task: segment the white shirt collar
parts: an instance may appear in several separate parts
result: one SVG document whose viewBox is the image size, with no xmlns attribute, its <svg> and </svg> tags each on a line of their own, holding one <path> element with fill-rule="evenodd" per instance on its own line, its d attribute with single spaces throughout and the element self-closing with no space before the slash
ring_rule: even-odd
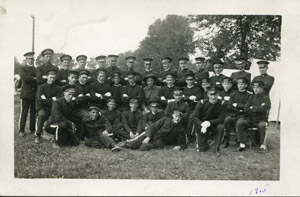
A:
<svg viewBox="0 0 300 197">
<path fill-rule="evenodd" d="M 193 85 L 191 86 L 186 86 L 189 88 L 193 88 L 195 86 Z"/>
</svg>

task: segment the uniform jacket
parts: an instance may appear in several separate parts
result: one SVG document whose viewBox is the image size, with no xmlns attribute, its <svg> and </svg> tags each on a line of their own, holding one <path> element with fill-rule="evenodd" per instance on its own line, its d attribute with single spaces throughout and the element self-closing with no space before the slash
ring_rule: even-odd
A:
<svg viewBox="0 0 300 197">
<path fill-rule="evenodd" d="M 131 133 L 129 132 L 138 133 L 140 134 L 142 130 L 142 114 L 141 110 L 137 110 L 133 112 L 129 110 L 130 111 L 126 111 L 122 112 L 122 123 L 126 132 Z"/>
<path fill-rule="evenodd" d="M 39 85 L 38 91 L 37 106 L 37 110 L 42 109 L 46 109 L 50 110 L 53 103 L 52 97 L 56 97 L 57 99 L 61 97 L 62 97 L 62 92 L 60 87 L 54 83 L 50 85 L 51 84 L 45 83 L 40 86 Z M 47 98 L 46 99 L 42 99 L 42 95 L 43 95 Z"/>
<path fill-rule="evenodd" d="M 51 114 L 49 119 L 49 123 L 54 123 L 69 122 L 73 120 L 74 104 L 73 102 L 67 102 L 65 98 L 60 98 L 53 102 L 53 104 L 51 110 Z"/>
<path fill-rule="evenodd" d="M 185 97 L 182 99 L 185 101 L 189 104 L 190 109 L 191 113 L 194 109 L 194 108 L 199 100 L 201 100 L 202 96 L 203 92 L 202 94 L 202 89 L 201 89 L 198 87 L 194 85 L 195 86 L 189 87 L 185 86 L 184 89 L 183 93 Z M 196 101 L 194 101 L 189 99 L 190 96 L 196 96 Z"/>
<path fill-rule="evenodd" d="M 159 92 L 161 88 L 159 86 L 155 86 L 155 85 L 151 87 L 147 86 L 144 87 L 143 90 L 145 98 L 145 104 L 148 105 L 150 100 L 154 99 L 156 100 L 160 100 L 159 93 Z"/>
<path fill-rule="evenodd" d="M 75 95 L 76 101 L 76 107 L 79 108 L 84 108 L 88 107 L 89 102 L 93 101 L 91 100 L 91 96 L 87 96 L 86 94 L 90 93 L 90 86 L 81 84 L 82 83 L 77 82 L 75 85 L 75 89 L 76 93 Z"/>
<path fill-rule="evenodd" d="M 182 118 L 182 122 L 187 121 L 190 113 L 189 114 L 190 110 L 189 106 L 186 102 L 182 101 L 178 101 L 180 102 L 171 102 L 167 104 L 164 114 L 164 116 L 171 118 L 172 118 L 172 115 L 174 111 L 179 111 L 183 113 Z"/>
<path fill-rule="evenodd" d="M 67 74 L 68 70 L 66 69 L 63 68 L 59 69 L 57 76 L 57 85 L 61 86 L 66 85 L 68 81 L 67 77 L 69 76 Z M 61 82 L 61 80 L 66 80 L 66 82 Z"/>
<path fill-rule="evenodd" d="M 85 132 L 87 131 L 88 132 L 90 137 L 93 138 L 98 138 L 101 133 L 105 130 L 106 130 L 109 132 L 111 131 L 112 127 L 109 121 L 107 120 L 105 116 L 98 116 L 97 119 L 93 120 L 92 120 L 89 118 L 84 118 L 82 121 L 82 131 Z"/>
<path fill-rule="evenodd" d="M 121 105 L 121 101 L 122 95 L 123 86 L 120 84 L 117 85 L 113 84 L 110 86 L 110 91 L 113 97 L 115 97 L 117 102 L 117 105 Z"/>
<path fill-rule="evenodd" d="M 167 145 L 171 145 L 171 144 L 180 146 L 183 150 L 186 146 L 186 141 L 185 132 L 183 126 L 179 123 L 175 124 L 170 117 L 164 117 L 154 123 L 146 129 L 146 134 L 145 134 L 147 137 L 156 139 L 161 140 Z"/>
<path fill-rule="evenodd" d="M 267 74 L 263 74 L 265 75 L 260 75 L 253 78 L 253 81 L 263 81 L 264 83 L 264 89 L 265 95 L 269 96 L 269 93 L 274 83 L 274 77 Z M 253 87 L 252 86 L 251 84 L 251 88 L 252 87 L 251 90 L 252 90 Z"/>
<path fill-rule="evenodd" d="M 175 84 L 176 85 L 180 87 L 182 87 L 186 86 L 185 77 L 185 75 L 186 73 L 191 71 L 191 70 L 187 68 L 185 69 L 184 69 L 180 71 L 177 72 L 178 77 Z"/>
<path fill-rule="evenodd" d="M 108 109 L 101 111 L 101 113 L 104 117 L 105 116 L 112 126 L 112 128 L 116 128 L 119 127 L 119 129 L 122 125 L 121 116 L 121 112 L 118 110 L 109 111 Z"/>
<path fill-rule="evenodd" d="M 50 69 L 54 69 L 58 70 L 59 69 L 55 66 L 54 65 L 45 63 L 45 64 L 42 65 L 36 68 L 36 80 L 38 84 L 39 85 L 40 85 L 47 82 L 47 79 L 43 79 L 42 77 L 43 75 L 47 75 L 47 71 Z"/>
<path fill-rule="evenodd" d="M 210 77 L 210 83 L 215 86 L 219 88 L 219 89 L 223 89 L 222 84 L 221 86 L 222 78 L 223 78 L 226 76 L 222 74 L 218 75 L 220 76 L 215 75 L 215 76 Z"/>
<path fill-rule="evenodd" d="M 36 76 L 36 68 L 33 66 L 23 65 L 20 67 L 19 74 L 20 75 L 22 82 L 20 98 L 23 99 L 35 99 L 37 88 L 37 83 L 35 78 Z"/>
<path fill-rule="evenodd" d="M 269 97 L 264 94 L 259 94 L 255 95 L 256 94 L 252 95 L 251 96 L 247 101 L 244 107 L 245 116 L 249 118 L 251 122 L 252 121 L 254 122 L 261 121 L 268 121 L 268 113 L 271 107 L 271 103 Z M 250 109 L 251 105 L 254 108 Z"/>
<path fill-rule="evenodd" d="M 104 94 L 110 92 L 110 86 L 106 83 L 100 83 L 97 79 L 97 81 L 91 84 L 90 85 L 90 90 L 91 102 L 94 103 L 100 104 L 102 108 L 103 107 L 106 106 L 106 99 L 109 97 Z M 102 95 L 102 98 L 96 96 L 96 92 L 97 93 Z"/>
<path fill-rule="evenodd" d="M 252 94 L 245 90 L 245 91 L 242 92 L 238 91 L 233 92 L 230 96 L 230 98 L 227 105 L 227 115 L 232 116 L 239 116 L 244 114 L 244 107 L 247 101 L 250 97 Z M 233 103 L 237 103 L 237 107 L 235 107 L 234 108 Z"/>
<path fill-rule="evenodd" d="M 204 78 L 209 78 L 209 74 L 207 70 L 205 69 L 201 70 L 200 70 L 196 72 L 195 73 L 195 82 L 197 86 L 200 86 L 201 82 L 200 79 L 206 77 Z"/>
<path fill-rule="evenodd" d="M 140 85 L 135 84 L 134 86 L 127 84 L 129 85 L 124 86 L 122 89 L 121 99 L 124 104 L 127 105 L 128 105 L 130 97 L 131 98 L 138 98 L 140 106 L 144 101 L 144 95 L 143 90 Z M 128 97 L 125 97 L 122 95 L 127 94 Z"/>
<path fill-rule="evenodd" d="M 172 99 L 174 99 L 173 95 L 173 91 L 175 88 L 174 84 L 172 87 L 164 86 L 160 89 L 159 93 L 159 97 L 161 104 L 161 105 L 166 106 L 167 104 L 167 100 Z M 164 96 L 166 100 L 162 100 L 161 97 Z"/>
<path fill-rule="evenodd" d="M 147 125 L 147 127 L 154 123 L 155 122 L 161 119 L 164 115 L 165 114 L 161 111 L 159 111 L 156 113 L 155 114 L 150 111 L 150 112 L 147 113 L 143 115 L 142 126 L 142 128 L 145 128 Z"/>
</svg>

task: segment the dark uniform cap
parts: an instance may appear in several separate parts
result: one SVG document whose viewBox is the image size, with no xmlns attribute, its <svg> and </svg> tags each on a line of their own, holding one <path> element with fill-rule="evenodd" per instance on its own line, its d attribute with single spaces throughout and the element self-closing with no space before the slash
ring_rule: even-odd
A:
<svg viewBox="0 0 300 197">
<path fill-rule="evenodd" d="M 202 82 L 206 82 L 209 83 L 210 82 L 210 78 L 208 77 L 202 77 L 198 79 Z"/>
<path fill-rule="evenodd" d="M 169 60 L 167 61 L 172 62 L 172 58 L 168 57 L 164 57 L 163 56 L 162 61 L 165 60 Z"/>
<path fill-rule="evenodd" d="M 128 59 L 136 60 L 136 57 L 133 56 L 129 56 L 124 59 L 126 60 L 130 60 Z"/>
<path fill-rule="evenodd" d="M 259 80 L 256 80 L 252 82 L 253 86 L 256 84 L 261 87 L 263 88 L 264 86 L 264 82 Z"/>
<path fill-rule="evenodd" d="M 42 57 L 43 56 L 47 54 L 49 54 L 53 55 L 54 53 L 54 51 L 52 49 L 48 48 L 46 49 L 44 49 L 41 53 Z"/>
<path fill-rule="evenodd" d="M 185 77 L 188 78 L 189 77 L 193 77 L 194 79 L 195 73 L 194 75 L 193 71 L 189 70 L 186 74 L 185 72 Z"/>
<path fill-rule="evenodd" d="M 58 71 L 57 69 L 53 68 L 49 69 L 46 71 L 47 76 L 48 75 L 51 75 L 49 74 L 53 75 L 57 75 Z"/>
<path fill-rule="evenodd" d="M 69 54 L 65 54 L 61 56 L 60 59 L 61 61 L 66 60 L 72 61 L 70 60 L 72 60 L 72 56 L 68 55 Z"/>
<path fill-rule="evenodd" d="M 73 85 L 69 85 L 69 84 L 65 86 L 62 88 L 62 91 L 67 92 L 73 89 L 75 93 L 75 87 L 77 86 Z"/>
<path fill-rule="evenodd" d="M 257 64 L 260 65 L 268 65 L 270 63 L 267 61 L 261 60 L 263 61 L 258 61 Z"/>
<path fill-rule="evenodd" d="M 182 60 L 189 61 L 189 58 L 187 57 L 181 57 L 177 60 L 179 61 Z"/>
<path fill-rule="evenodd" d="M 146 74 L 146 75 L 143 80 L 143 81 L 147 82 L 145 81 L 149 78 L 153 78 L 155 82 L 157 79 L 157 78 L 153 73 L 150 73 Z"/>
<path fill-rule="evenodd" d="M 103 55 L 99 55 L 101 56 L 98 56 L 95 58 L 96 60 L 101 59 L 105 59 L 107 57 Z"/>
<path fill-rule="evenodd" d="M 212 87 L 208 87 L 207 92 L 208 94 L 208 92 L 212 92 L 213 91 L 215 93 L 219 93 L 219 89 L 215 86 L 210 86 Z"/>
<path fill-rule="evenodd" d="M 146 57 L 148 58 L 144 58 L 143 61 L 153 61 L 154 59 L 150 57 Z"/>
<path fill-rule="evenodd" d="M 119 71 L 115 71 L 111 73 L 111 77 L 113 78 L 113 77 L 117 76 L 121 77 L 121 72 Z"/>
<path fill-rule="evenodd" d="M 243 83 L 249 84 L 249 80 L 247 78 L 243 77 L 238 77 L 237 81 L 241 79 L 243 80 Z"/>
<path fill-rule="evenodd" d="M 28 52 L 23 55 L 26 57 L 33 57 L 35 53 L 36 52 Z"/>
<path fill-rule="evenodd" d="M 96 106 L 91 106 L 89 107 L 90 111 L 94 109 L 95 110 L 99 111 L 97 112 L 101 111 L 100 108 L 99 108 Z"/>
<path fill-rule="evenodd" d="M 107 56 L 110 58 L 118 58 L 120 56 L 112 54 Z"/>
<path fill-rule="evenodd" d="M 226 76 L 222 78 L 221 80 L 223 83 L 225 79 L 226 80 L 230 82 L 232 82 L 234 80 L 230 77 Z"/>
<path fill-rule="evenodd" d="M 149 105 L 154 107 L 155 106 L 159 106 L 160 105 L 160 101 L 157 99 L 152 99 L 149 101 Z"/>
<path fill-rule="evenodd" d="M 198 61 L 205 61 L 205 58 L 203 57 L 196 57 L 195 60 Z"/>
<path fill-rule="evenodd" d="M 90 73 L 90 71 L 86 70 L 81 70 L 78 74 L 78 76 L 80 76 L 84 74 L 89 75 Z"/>
<path fill-rule="evenodd" d="M 215 60 L 214 62 L 213 60 L 213 65 L 218 64 L 222 66 L 225 64 L 220 60 Z"/>
<path fill-rule="evenodd" d="M 134 97 L 130 99 L 129 102 L 130 103 L 138 103 L 139 102 L 138 98 Z"/>
<path fill-rule="evenodd" d="M 68 76 L 72 74 L 76 75 L 77 77 L 78 73 L 76 70 L 68 70 L 67 73 Z"/>
<path fill-rule="evenodd" d="M 79 55 L 76 57 L 76 61 L 85 60 L 86 61 L 87 60 L 87 56 L 85 55 Z"/>
<path fill-rule="evenodd" d="M 113 102 L 116 103 L 117 101 L 116 97 L 112 96 L 107 99 L 107 103 Z"/>
<path fill-rule="evenodd" d="M 165 77 L 169 76 L 173 76 L 171 77 L 175 79 L 177 78 L 177 73 L 170 71 L 166 73 L 165 76 Z"/>
</svg>

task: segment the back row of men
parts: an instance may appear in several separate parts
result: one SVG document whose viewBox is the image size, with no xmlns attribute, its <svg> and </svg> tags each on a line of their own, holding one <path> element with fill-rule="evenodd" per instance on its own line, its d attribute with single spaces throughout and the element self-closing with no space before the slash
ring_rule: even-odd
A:
<svg viewBox="0 0 300 197">
<path fill-rule="evenodd" d="M 225 129 L 221 126 L 215 127 L 211 132 L 219 130 L 216 148 L 217 153 L 225 131 L 224 147 L 228 146 L 228 135 L 230 128 L 234 126 L 239 117 L 244 117 L 244 106 L 249 99 L 248 90 L 256 94 L 255 89 L 261 87 L 260 92 L 264 99 L 254 104 L 264 104 L 263 114 L 268 112 L 271 103 L 265 100 L 268 96 L 274 81 L 274 77 L 267 75 L 269 61 L 257 61 L 261 75 L 257 76 L 251 82 L 251 74 L 245 71 L 246 59 L 241 57 L 236 59 L 236 63 L 240 71 L 233 73 L 230 78 L 222 74 L 223 64 L 220 60 L 213 63 L 214 75 L 210 79 L 204 63 L 205 58 L 199 57 L 195 59 L 198 71 L 194 73 L 187 68 L 188 57 L 179 58 L 180 71 L 176 72 L 171 70 L 170 65 L 172 59 L 168 57 L 162 58 L 163 70 L 158 73 L 154 72 L 151 67 L 152 58 L 144 58 L 145 70 L 142 74 L 134 71 L 134 63 L 136 58 L 132 56 L 126 57 L 128 70 L 122 72 L 116 65 L 117 55 L 109 55 L 111 66 L 105 69 L 105 56 L 97 56 L 98 65 L 95 70 L 90 71 L 85 68 L 87 57 L 80 54 L 76 59 L 79 64 L 78 70 L 66 70 L 73 58 L 69 55 L 61 56 L 62 67 L 59 69 L 51 64 L 53 49 L 45 49 L 42 53 L 46 63 L 36 68 L 34 66 L 34 52 L 24 54 L 27 63 L 20 68 L 20 74 L 22 82 L 21 93 L 22 106 L 19 133 L 23 136 L 28 112 L 30 108 L 30 132 L 36 132 L 36 142 L 39 143 L 43 126 L 56 128 L 56 135 L 61 134 L 60 130 L 73 130 L 77 128 L 76 136 L 80 138 L 91 136 L 87 126 L 83 120 L 91 118 L 93 110 L 100 111 L 107 121 L 106 126 L 111 125 L 110 129 L 103 129 L 106 138 L 109 133 L 113 134 L 113 139 L 139 139 L 146 138 L 144 134 L 140 136 L 142 132 L 151 125 L 164 117 L 172 118 L 174 113 L 178 116 L 186 134 L 192 138 L 191 134 L 195 129 L 201 133 L 206 134 L 206 128 L 211 126 L 208 120 L 212 114 L 219 116 L 218 125 L 228 125 Z M 59 104 L 55 107 L 54 103 L 69 100 L 65 98 L 57 99 L 68 94 L 74 109 L 70 110 L 67 105 Z M 221 101 L 221 106 L 227 106 L 219 112 L 216 108 L 205 107 L 205 103 L 216 103 Z M 205 151 L 208 138 L 203 141 L 203 135 L 199 140 L 197 135 L 199 149 Z M 59 120 L 67 114 L 71 123 L 58 126 Z M 240 150 L 244 150 L 244 136 L 240 137 L 241 146 Z M 267 116 L 260 114 L 260 121 L 267 121 Z M 35 117 L 36 111 L 38 115 L 37 128 L 35 128 Z M 200 105 L 204 105 L 205 112 L 198 109 Z M 184 142 L 178 149 L 184 149 Z M 239 94 L 246 91 L 248 96 Z M 230 114 L 230 110 L 235 111 L 235 115 Z M 69 138 L 61 137 L 64 142 Z M 140 113 L 132 113 L 141 109 Z M 120 118 L 119 124 L 114 122 Z M 227 116 L 235 118 L 229 120 Z M 87 144 L 94 144 L 90 140 Z M 118 114 L 115 110 L 123 112 Z M 148 141 L 143 139 L 144 144 Z M 234 97 L 238 101 L 233 101 Z M 214 94 L 211 98 L 210 93 Z M 156 114 L 163 114 L 162 116 Z"/>
</svg>

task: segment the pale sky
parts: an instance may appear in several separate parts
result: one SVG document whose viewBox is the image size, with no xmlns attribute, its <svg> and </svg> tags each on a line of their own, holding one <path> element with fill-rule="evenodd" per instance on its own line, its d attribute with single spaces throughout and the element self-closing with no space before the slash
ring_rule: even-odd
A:
<svg viewBox="0 0 300 197">
<path fill-rule="evenodd" d="M 8 14 L 12 14 L 14 17 L 9 19 L 9 24 L 15 24 L 17 28 L 15 32 L 18 40 L 16 43 L 18 46 L 15 52 L 17 58 L 21 61 L 25 52 L 31 51 L 32 43 L 32 20 L 31 15 L 35 15 L 36 19 L 35 36 L 35 51 L 37 56 L 44 48 L 51 48 L 56 52 L 68 53 L 74 58 L 80 54 L 85 54 L 89 57 L 93 57 L 99 55 L 107 55 L 112 53 L 116 54 L 130 50 L 134 50 L 138 48 L 139 44 L 147 35 L 148 28 L 157 18 L 164 19 L 167 14 L 167 10 L 161 9 L 149 2 L 144 4 L 134 4 L 135 6 L 118 1 L 97 1 L 93 0 L 85 1 L 74 0 L 70 1 L 33 1 L 37 3 L 28 3 L 31 1 L 20 1 L 16 2 L 12 1 L 8 3 L 6 8 Z"/>
</svg>

